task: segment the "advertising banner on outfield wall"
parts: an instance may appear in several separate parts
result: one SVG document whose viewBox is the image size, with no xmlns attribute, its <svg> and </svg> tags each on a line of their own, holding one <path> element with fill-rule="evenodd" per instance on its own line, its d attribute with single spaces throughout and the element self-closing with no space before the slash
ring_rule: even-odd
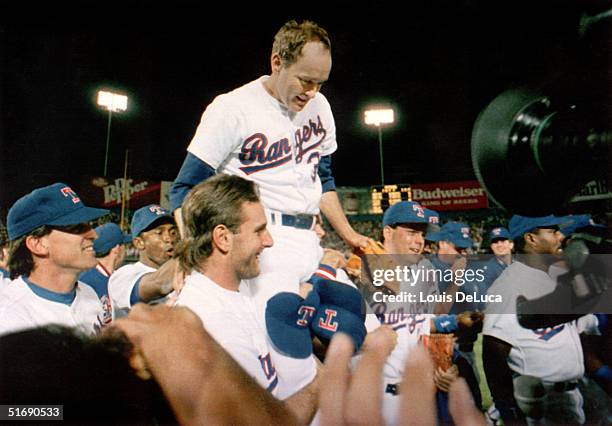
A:
<svg viewBox="0 0 612 426">
<path fill-rule="evenodd" d="M 85 204 L 98 207 L 110 208 L 121 206 L 122 194 L 125 190 L 126 207 L 130 209 L 136 209 L 152 203 L 160 203 L 161 181 L 152 181 L 135 178 L 115 178 L 91 177 L 82 181 L 79 187 L 75 189 Z"/>
<path fill-rule="evenodd" d="M 427 207 L 437 211 L 456 210 L 481 209 L 489 207 L 488 199 L 485 190 L 481 186 L 478 181 L 458 181 L 456 182 L 447 182 L 420 184 L 411 184 L 411 189 L 412 199 Z"/>
</svg>

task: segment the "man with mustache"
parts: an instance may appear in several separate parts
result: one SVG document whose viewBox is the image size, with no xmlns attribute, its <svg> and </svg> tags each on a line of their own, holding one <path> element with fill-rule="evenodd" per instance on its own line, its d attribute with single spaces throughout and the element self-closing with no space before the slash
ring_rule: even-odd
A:
<svg viewBox="0 0 612 426">
<path fill-rule="evenodd" d="M 11 242 L 8 267 L 13 281 L 4 287 L 0 301 L 0 335 L 50 324 L 58 324 L 79 329 L 82 333 L 95 334 L 102 326 L 103 308 L 93 288 L 77 280 L 79 274 L 97 265 L 93 245 L 97 234 L 89 222 L 106 214 L 107 210 L 86 207 L 75 192 L 64 183 L 57 183 L 35 190 L 16 201 L 10 209 L 7 218 L 8 237 Z"/>
<path fill-rule="evenodd" d="M 179 238 L 178 230 L 172 214 L 157 204 L 151 204 L 137 210 L 134 214 L 131 225 L 134 246 L 139 250 L 139 261 L 122 267 L 116 270 L 109 279 L 109 294 L 113 303 L 114 317 L 125 316 L 135 303 L 142 302 L 147 303 L 157 301 L 169 294 L 173 290 L 172 283 L 177 264 L 172 258 Z"/>
</svg>

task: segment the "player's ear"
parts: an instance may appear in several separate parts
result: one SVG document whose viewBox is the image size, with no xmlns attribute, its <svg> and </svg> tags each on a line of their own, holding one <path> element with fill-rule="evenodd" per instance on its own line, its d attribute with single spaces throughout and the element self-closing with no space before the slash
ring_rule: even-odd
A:
<svg viewBox="0 0 612 426">
<path fill-rule="evenodd" d="M 227 253 L 230 249 L 232 245 L 233 241 L 233 233 L 225 225 L 221 224 L 214 227 L 211 235 L 212 239 L 213 248 L 217 247 L 216 248 L 223 253 Z"/>
<path fill-rule="evenodd" d="M 280 72 L 281 69 L 283 64 L 282 59 L 278 53 L 272 53 L 270 61 L 271 63 L 271 67 L 272 73 L 276 73 Z"/>
<path fill-rule="evenodd" d="M 389 241 L 389 240 L 391 237 L 392 229 L 391 227 L 387 225 L 388 226 L 384 226 L 383 231 L 383 237 L 384 241 Z"/>
<path fill-rule="evenodd" d="M 26 237 L 25 242 L 26 246 L 30 252 L 35 255 L 41 257 L 48 255 L 49 251 L 48 246 L 47 236 L 38 237 L 30 235 Z"/>
<path fill-rule="evenodd" d="M 134 246 L 137 250 L 144 250 L 145 246 L 143 239 L 140 237 L 135 237 L 132 242 Z"/>
<path fill-rule="evenodd" d="M 524 237 L 524 242 L 525 248 L 527 251 L 531 251 L 534 247 L 538 245 L 538 237 L 536 233 L 529 232 L 525 234 L 524 233 L 523 239 Z"/>
</svg>

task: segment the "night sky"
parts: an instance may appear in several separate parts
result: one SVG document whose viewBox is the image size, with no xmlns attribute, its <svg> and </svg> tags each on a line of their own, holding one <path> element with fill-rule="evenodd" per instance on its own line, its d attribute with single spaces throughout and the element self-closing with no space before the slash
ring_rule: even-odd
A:
<svg viewBox="0 0 612 426">
<path fill-rule="evenodd" d="M 124 150 L 130 149 L 129 175 L 137 179 L 172 180 L 176 175 L 204 108 L 214 97 L 269 72 L 269 56 L 274 33 L 289 18 L 313 19 L 328 30 L 332 38 L 333 68 L 329 82 L 323 88 L 335 114 L 339 148 L 332 161 L 337 185 L 370 185 L 380 183 L 377 132 L 361 123 L 365 106 L 376 102 L 395 107 L 398 122 L 383 131 L 386 184 L 474 179 L 470 157 L 470 137 L 477 114 L 497 95 L 508 88 L 528 86 L 567 96 L 586 91 L 610 93 L 607 79 L 610 41 L 609 32 L 591 31 L 582 36 L 578 30 L 582 12 L 593 14 L 611 7 L 611 1 L 473 1 L 401 3 L 379 2 L 375 7 L 337 1 L 332 8 L 317 2 L 252 4 L 245 9 L 232 2 L 214 7 L 205 2 L 118 2 L 114 1 L 48 2 L 54 5 L 20 3 L 20 7 L 0 5 L 0 63 L 2 74 L 0 89 L 0 137 L 1 169 L 0 210 L 4 215 L 15 199 L 36 187 L 59 181 L 74 184 L 84 175 L 102 175 L 108 116 L 94 104 L 96 91 L 101 88 L 115 89 L 129 95 L 129 112 L 113 116 L 110 144 L 109 177 L 123 176 Z M 103 17 L 116 20 L 105 24 Z"/>
</svg>

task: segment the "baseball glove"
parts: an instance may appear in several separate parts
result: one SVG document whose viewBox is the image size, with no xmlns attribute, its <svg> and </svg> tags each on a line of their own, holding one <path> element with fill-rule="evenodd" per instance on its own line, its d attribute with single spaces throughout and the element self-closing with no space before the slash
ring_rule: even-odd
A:
<svg viewBox="0 0 612 426">
<path fill-rule="evenodd" d="M 362 261 L 362 257 L 365 255 L 378 255 L 385 254 L 385 250 L 383 245 L 379 242 L 370 239 L 366 248 L 362 249 L 356 248 L 349 258 L 346 265 L 345 269 L 350 276 L 358 281 L 361 281 Z"/>
<path fill-rule="evenodd" d="M 451 334 L 432 334 L 430 335 L 422 335 L 421 340 L 429 352 L 436 368 L 440 367 L 445 371 L 449 369 L 452 365 L 452 356 L 454 348 L 455 337 Z"/>
</svg>

